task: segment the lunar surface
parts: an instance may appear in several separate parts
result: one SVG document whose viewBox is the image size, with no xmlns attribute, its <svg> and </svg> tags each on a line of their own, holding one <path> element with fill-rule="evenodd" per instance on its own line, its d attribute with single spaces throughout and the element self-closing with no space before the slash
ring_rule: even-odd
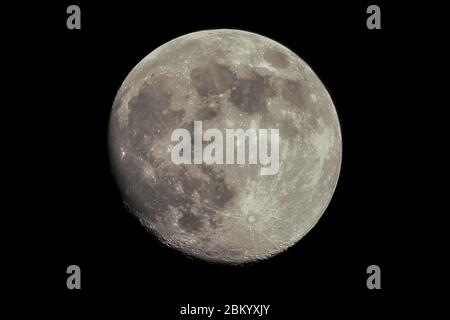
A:
<svg viewBox="0 0 450 320">
<path fill-rule="evenodd" d="M 294 53 L 279 43 L 257 34 L 236 30 L 208 30 L 184 35 L 161 46 L 145 57 L 129 74 L 118 91 L 111 112 L 109 128 L 109 145 L 112 169 L 126 206 L 152 234 L 168 245 L 188 255 L 212 262 L 238 264 L 265 259 L 285 250 L 297 242 L 316 224 L 328 205 L 337 184 L 341 163 L 342 145 L 339 121 L 332 101 L 325 87 L 307 64 Z M 193 132 L 194 121 L 202 121 L 203 129 L 216 128 L 223 131 L 228 128 L 257 129 L 266 128 L 279 129 L 279 171 L 272 175 L 260 175 L 260 164 L 175 164 L 171 159 L 171 151 L 175 144 L 171 139 L 172 132 L 179 127 Z"/>
</svg>

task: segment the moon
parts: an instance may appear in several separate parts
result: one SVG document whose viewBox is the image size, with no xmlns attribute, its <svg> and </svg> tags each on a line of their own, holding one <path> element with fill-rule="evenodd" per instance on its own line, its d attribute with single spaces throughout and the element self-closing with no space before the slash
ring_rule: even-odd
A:
<svg viewBox="0 0 450 320">
<path fill-rule="evenodd" d="M 108 140 L 112 171 L 126 206 L 146 229 L 167 245 L 188 255 L 205 261 L 229 264 L 239 264 L 267 259 L 294 245 L 314 226 L 327 208 L 336 187 L 341 166 L 342 144 L 339 120 L 332 100 L 324 85 L 308 65 L 288 48 L 264 36 L 240 30 L 219 29 L 190 33 L 167 42 L 150 53 L 131 70 L 118 91 L 110 114 Z M 192 131 L 194 121 L 203 121 L 203 130 L 211 128 L 222 130 L 229 128 L 279 129 L 279 172 L 273 175 L 260 175 L 258 164 L 174 164 L 171 160 L 171 133 L 178 128 L 185 128 Z"/>
</svg>

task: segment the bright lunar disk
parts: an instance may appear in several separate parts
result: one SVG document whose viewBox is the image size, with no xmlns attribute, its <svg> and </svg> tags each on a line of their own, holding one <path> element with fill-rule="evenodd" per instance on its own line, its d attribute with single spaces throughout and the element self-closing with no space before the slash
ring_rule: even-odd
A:
<svg viewBox="0 0 450 320">
<path fill-rule="evenodd" d="M 340 171 L 342 146 L 339 121 L 332 101 L 324 85 L 305 62 L 287 48 L 272 40 L 256 34 L 237 30 L 208 30 L 184 35 L 161 46 L 145 57 L 128 75 L 118 92 L 112 108 L 109 129 L 109 145 L 112 168 L 126 205 L 147 229 L 168 245 L 189 255 L 208 261 L 237 264 L 265 259 L 292 246 L 314 226 L 325 210 L 334 192 Z M 260 175 L 260 164 L 174 164 L 171 159 L 171 150 L 176 143 L 171 141 L 171 133 L 178 128 L 184 128 L 193 133 L 194 121 L 202 121 L 203 129 L 216 128 L 223 132 L 228 128 L 259 129 L 267 128 L 279 130 L 279 172 L 272 175 Z"/>
</svg>

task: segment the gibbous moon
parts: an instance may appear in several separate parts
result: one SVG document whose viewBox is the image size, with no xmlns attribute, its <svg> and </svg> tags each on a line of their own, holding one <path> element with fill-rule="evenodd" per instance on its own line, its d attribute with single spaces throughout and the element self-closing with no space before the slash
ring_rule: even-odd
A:
<svg viewBox="0 0 450 320">
<path fill-rule="evenodd" d="M 137 217 L 145 228 L 166 244 L 188 255 L 212 262 L 237 264 L 265 259 L 285 250 L 301 239 L 317 222 L 326 209 L 334 192 L 340 171 L 342 151 L 340 124 L 331 98 L 321 81 L 301 58 L 279 43 L 258 34 L 236 30 L 206 30 L 185 35 L 168 42 L 147 55 L 129 74 L 118 91 L 111 112 L 109 128 L 109 148 L 113 172 L 127 208 Z M 224 133 L 226 129 L 279 129 L 279 169 L 275 175 L 260 175 L 261 164 L 204 164 L 175 164 L 171 159 L 171 152 L 176 142 L 171 141 L 171 133 L 179 127 L 193 133 L 195 121 L 202 121 L 203 131 L 214 128 Z M 203 148 L 210 143 L 203 140 Z"/>
</svg>

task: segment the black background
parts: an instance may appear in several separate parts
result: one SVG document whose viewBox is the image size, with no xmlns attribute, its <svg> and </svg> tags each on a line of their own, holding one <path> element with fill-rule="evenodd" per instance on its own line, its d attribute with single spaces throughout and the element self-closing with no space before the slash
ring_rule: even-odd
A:
<svg viewBox="0 0 450 320">
<path fill-rule="evenodd" d="M 33 163 L 39 168 L 39 175 L 28 188 L 35 195 L 21 205 L 33 207 L 37 219 L 30 219 L 33 232 L 28 234 L 27 266 L 38 264 L 35 300 L 44 309 L 61 317 L 68 314 L 113 316 L 124 310 L 130 318 L 167 319 L 194 319 L 202 317 L 179 315 L 180 307 L 188 304 L 222 307 L 226 304 L 271 304 L 269 319 L 296 319 L 308 314 L 318 315 L 331 314 L 356 318 L 401 315 L 409 310 L 422 280 L 411 280 L 420 268 L 412 253 L 416 250 L 407 225 L 419 205 L 412 202 L 406 186 L 414 181 L 409 176 L 411 163 L 405 160 L 409 148 L 408 109 L 417 108 L 414 104 L 406 103 L 403 96 L 412 89 L 405 82 L 408 67 L 416 58 L 405 53 L 405 48 L 419 32 L 404 20 L 412 17 L 403 7 L 377 1 L 382 11 L 382 30 L 366 29 L 366 7 L 373 2 L 334 3 L 290 1 L 265 3 L 244 1 L 189 3 L 124 2 L 120 4 L 74 1 L 28 7 L 25 19 L 31 18 L 35 25 L 25 30 L 28 38 L 15 37 L 16 45 L 24 42 L 33 49 L 33 59 L 24 59 L 23 65 L 33 77 L 34 89 L 20 92 L 22 96 L 32 95 L 35 102 L 30 108 L 38 108 L 39 124 L 31 133 L 37 142 L 29 145 L 29 152 L 37 156 Z M 290 48 L 309 64 L 329 90 L 340 118 L 343 140 L 343 159 L 340 178 L 330 205 L 316 226 L 294 247 L 268 260 L 244 266 L 225 266 L 205 263 L 185 257 L 155 240 L 124 207 L 110 169 L 107 145 L 107 129 L 110 109 L 117 91 L 130 70 L 144 57 L 161 44 L 189 32 L 217 28 L 235 28 L 262 34 Z M 80 265 L 82 273 L 82 290 L 66 289 L 66 267 L 72 264 Z M 66 29 L 66 7 L 71 4 L 80 4 L 82 30 Z M 380 265 L 382 272 L 382 290 L 368 290 L 366 268 L 372 264 Z"/>
</svg>

